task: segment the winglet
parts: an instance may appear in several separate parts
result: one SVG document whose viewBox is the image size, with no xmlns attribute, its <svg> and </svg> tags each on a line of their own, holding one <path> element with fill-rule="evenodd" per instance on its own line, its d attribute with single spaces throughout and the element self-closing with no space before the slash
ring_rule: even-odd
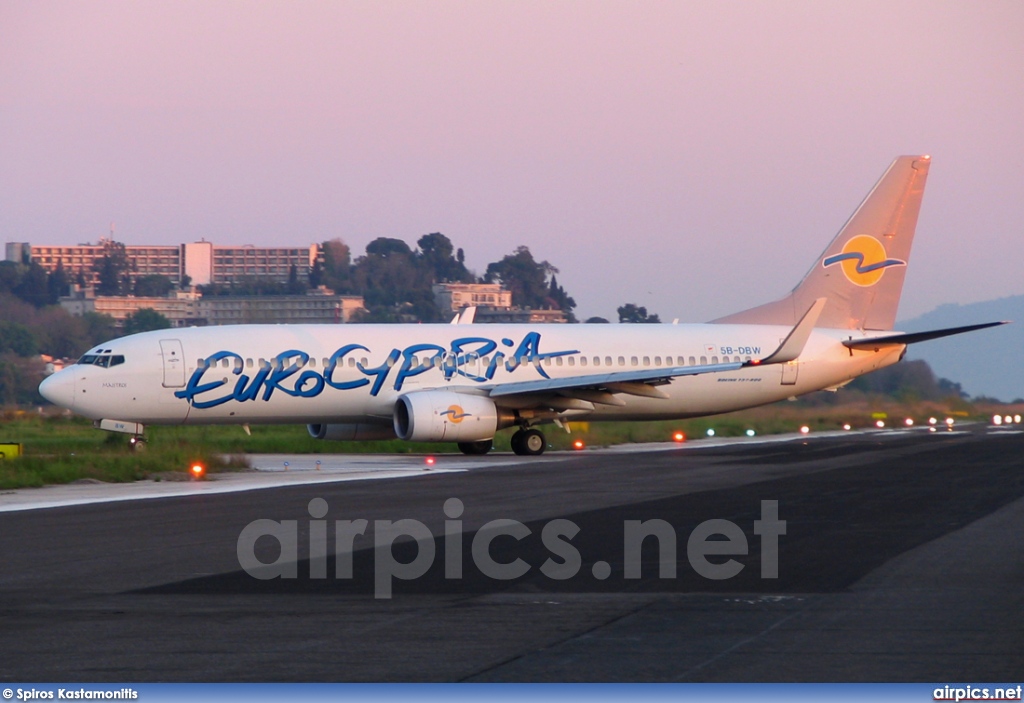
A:
<svg viewBox="0 0 1024 703">
<path fill-rule="evenodd" d="M 748 365 L 755 365 L 776 364 L 789 362 L 798 358 L 802 352 L 818 319 L 826 305 L 827 299 L 823 297 L 815 300 L 815 301 L 783 341 L 775 352 L 762 359 L 747 362 Z"/>
</svg>

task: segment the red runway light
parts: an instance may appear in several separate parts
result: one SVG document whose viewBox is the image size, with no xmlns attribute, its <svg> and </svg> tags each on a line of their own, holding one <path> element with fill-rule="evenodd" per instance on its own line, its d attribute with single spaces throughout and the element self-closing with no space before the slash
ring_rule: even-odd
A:
<svg viewBox="0 0 1024 703">
<path fill-rule="evenodd" d="M 200 464 L 197 463 L 192 465 L 190 470 L 191 476 L 195 479 L 199 479 L 203 477 L 205 473 L 205 468 Z"/>
<path fill-rule="evenodd" d="M 582 450 L 585 446 L 583 441 L 581 440 L 575 440 L 573 443 L 573 448 L 577 450 Z"/>
<path fill-rule="evenodd" d="M 432 457 L 428 457 L 425 459 L 425 463 L 429 466 L 433 466 L 435 463 L 435 458 L 431 456 Z"/>
<path fill-rule="evenodd" d="M 681 443 L 685 441 L 685 435 L 682 431 L 678 431 L 673 434 L 673 441 Z"/>
</svg>

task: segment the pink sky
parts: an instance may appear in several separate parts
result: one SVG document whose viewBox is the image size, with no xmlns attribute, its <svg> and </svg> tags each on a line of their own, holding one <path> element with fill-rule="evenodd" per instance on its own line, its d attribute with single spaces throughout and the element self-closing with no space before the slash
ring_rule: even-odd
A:
<svg viewBox="0 0 1024 703">
<path fill-rule="evenodd" d="M 220 243 L 303 244 L 340 236 L 358 253 L 378 235 L 414 240 L 434 230 L 448 234 L 478 272 L 522 243 L 563 270 L 558 280 L 577 299 L 579 315 L 614 317 L 616 305 L 635 301 L 669 320 L 702 321 L 782 295 L 796 283 L 896 154 L 931 153 L 934 159 L 900 317 L 908 318 L 946 302 L 964 303 L 1024 293 L 1021 263 L 1024 210 L 1024 2 L 433 2 L 6 2 L 0 4 L 0 240 L 58 244 L 96 241 L 116 222 L 116 238 L 129 243 L 176 243 L 204 238 Z"/>
</svg>

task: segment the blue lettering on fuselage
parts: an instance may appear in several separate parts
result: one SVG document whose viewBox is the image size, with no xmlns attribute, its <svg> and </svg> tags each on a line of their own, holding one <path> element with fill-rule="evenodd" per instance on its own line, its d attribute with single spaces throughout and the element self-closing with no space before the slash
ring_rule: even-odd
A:
<svg viewBox="0 0 1024 703">
<path fill-rule="evenodd" d="M 447 382 L 458 375 L 476 383 L 491 381 L 500 365 L 509 373 L 526 364 L 532 365 L 543 378 L 550 378 L 541 364 L 546 359 L 577 354 L 578 350 L 540 352 L 541 333 L 529 332 L 510 355 L 498 350 L 498 342 L 484 337 L 466 337 L 453 340 L 448 348 L 430 343 L 415 344 L 403 349 L 392 349 L 380 365 L 371 368 L 360 361 L 353 365 L 362 377 L 343 381 L 335 380 L 336 372 L 350 354 L 357 351 L 371 353 L 370 348 L 357 344 L 347 344 L 333 352 L 322 372 L 307 367 L 311 356 L 302 350 L 292 349 L 282 352 L 265 364 L 251 377 L 244 372 L 244 360 L 237 352 L 221 351 L 211 354 L 191 375 L 184 389 L 174 392 L 175 397 L 185 400 L 198 409 L 212 408 L 231 401 L 270 401 L 276 392 L 295 397 L 311 398 L 320 395 L 325 389 L 350 390 L 370 385 L 369 394 L 376 397 L 393 375 L 392 388 L 400 392 L 407 380 L 435 368 L 439 369 Z M 238 377 L 231 389 L 227 378 L 204 382 L 204 375 L 224 359 L 233 360 L 231 373 Z M 500 344 L 513 348 L 514 340 L 503 338 Z M 490 357 L 485 369 L 481 360 Z"/>
</svg>

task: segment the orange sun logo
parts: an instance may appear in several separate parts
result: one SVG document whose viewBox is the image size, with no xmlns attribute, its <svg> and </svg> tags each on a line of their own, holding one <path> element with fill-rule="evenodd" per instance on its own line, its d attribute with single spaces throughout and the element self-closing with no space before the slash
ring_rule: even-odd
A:
<svg viewBox="0 0 1024 703">
<path fill-rule="evenodd" d="M 893 266 L 907 266 L 904 260 L 888 258 L 884 246 L 875 237 L 861 234 L 853 237 L 846 242 L 841 253 L 827 257 L 822 262 L 823 267 L 827 268 L 839 263 L 843 272 L 850 282 L 863 287 L 873 286 L 881 280 L 886 268 Z"/>
<path fill-rule="evenodd" d="M 458 405 L 450 405 L 448 409 L 441 413 L 441 415 L 448 415 L 451 422 L 458 424 L 462 422 L 464 418 L 469 416 L 469 414 L 464 412 L 463 408 Z"/>
</svg>

